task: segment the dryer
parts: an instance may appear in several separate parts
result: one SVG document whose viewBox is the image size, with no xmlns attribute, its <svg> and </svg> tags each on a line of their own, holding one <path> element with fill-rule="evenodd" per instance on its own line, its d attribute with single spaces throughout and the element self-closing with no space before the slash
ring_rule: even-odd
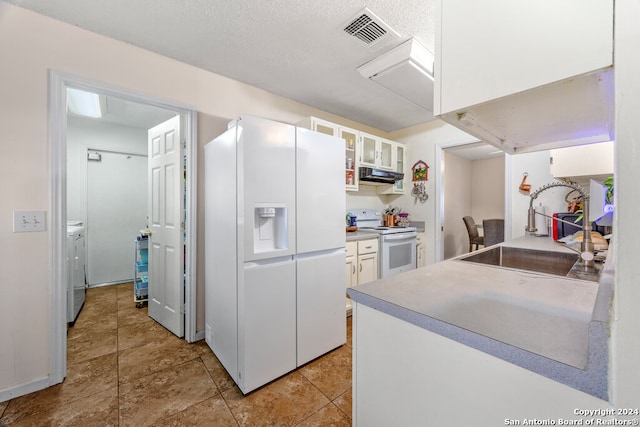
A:
<svg viewBox="0 0 640 427">
<path fill-rule="evenodd" d="M 74 323 L 84 303 L 86 290 L 85 271 L 85 229 L 81 221 L 67 221 L 67 263 L 68 267 L 67 300 L 67 323 Z"/>
</svg>

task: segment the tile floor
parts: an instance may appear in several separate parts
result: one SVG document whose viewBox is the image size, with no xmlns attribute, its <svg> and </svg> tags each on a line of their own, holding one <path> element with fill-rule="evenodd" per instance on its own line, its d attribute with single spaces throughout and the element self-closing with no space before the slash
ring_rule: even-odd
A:
<svg viewBox="0 0 640 427">
<path fill-rule="evenodd" d="M 63 383 L 31 394 L 0 403 L 0 426 L 263 426 L 351 426 L 351 318 L 347 318 L 347 344 L 247 395 L 243 396 L 204 341 L 191 344 L 177 338 L 147 316 L 147 307 L 137 309 L 133 300 L 132 284 L 88 289 L 85 305 L 75 324 L 68 332 L 67 377 Z"/>
</svg>

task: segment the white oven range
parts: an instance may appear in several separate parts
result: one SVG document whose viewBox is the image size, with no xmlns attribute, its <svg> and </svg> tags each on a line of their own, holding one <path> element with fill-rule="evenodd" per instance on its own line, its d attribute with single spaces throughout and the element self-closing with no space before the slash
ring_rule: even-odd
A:
<svg viewBox="0 0 640 427">
<path fill-rule="evenodd" d="M 380 251 L 379 260 L 379 269 L 378 273 L 380 278 L 386 278 L 416 268 L 416 251 L 417 227 L 382 227 L 382 216 L 381 212 L 373 209 L 360 208 L 358 209 L 349 209 L 348 212 L 357 217 L 357 221 L 358 231 L 374 233 L 378 235 Z"/>
</svg>

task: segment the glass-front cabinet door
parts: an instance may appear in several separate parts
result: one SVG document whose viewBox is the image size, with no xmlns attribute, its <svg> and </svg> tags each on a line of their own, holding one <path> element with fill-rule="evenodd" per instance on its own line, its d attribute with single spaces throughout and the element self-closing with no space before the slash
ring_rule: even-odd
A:
<svg viewBox="0 0 640 427">
<path fill-rule="evenodd" d="M 361 134 L 361 153 L 360 166 L 365 166 L 374 168 L 377 167 L 376 161 L 377 159 L 377 140 L 374 136 L 365 134 Z"/>
<path fill-rule="evenodd" d="M 345 186 L 347 191 L 358 191 L 357 157 L 356 152 L 358 132 L 351 129 L 341 127 L 339 130 L 339 135 L 345 142 Z"/>
<path fill-rule="evenodd" d="M 319 133 L 328 134 L 326 135 L 336 136 L 337 134 L 337 130 L 335 125 L 318 121 L 316 121 L 315 126 L 315 131 Z"/>
<path fill-rule="evenodd" d="M 360 166 L 364 166 L 374 168 L 395 171 L 395 143 L 392 141 L 386 140 L 382 138 L 367 134 L 361 132 L 361 151 Z"/>
<path fill-rule="evenodd" d="M 302 126 L 309 127 L 317 132 L 333 136 L 337 136 L 343 139 L 345 144 L 345 188 L 349 191 L 358 191 L 358 173 L 357 175 L 358 160 L 357 156 L 358 152 L 358 140 L 359 132 L 349 128 L 339 126 L 333 123 L 313 117 L 302 123 Z"/>
<path fill-rule="evenodd" d="M 400 144 L 396 144 L 396 171 L 404 174 L 405 160 L 405 147 Z M 396 182 L 394 188 L 395 192 L 404 193 L 405 185 L 407 178 L 405 175 L 405 178 Z"/>
<path fill-rule="evenodd" d="M 394 158 L 394 142 L 383 139 L 379 140 L 378 149 L 379 153 L 378 158 L 378 168 L 383 169 L 395 171 Z"/>
</svg>

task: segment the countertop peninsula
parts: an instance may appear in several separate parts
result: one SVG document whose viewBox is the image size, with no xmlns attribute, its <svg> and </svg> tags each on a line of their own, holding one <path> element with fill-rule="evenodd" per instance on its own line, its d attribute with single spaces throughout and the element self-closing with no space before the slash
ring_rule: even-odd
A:
<svg viewBox="0 0 640 427">
<path fill-rule="evenodd" d="M 487 353 L 603 399 L 607 398 L 608 327 L 613 273 L 606 263 L 600 276 L 600 282 L 596 282 L 460 261 L 459 257 L 349 289 L 348 293 L 354 301 Z M 548 237 L 525 236 L 500 244 L 506 246 L 560 252 L 572 252 Z"/>
</svg>

